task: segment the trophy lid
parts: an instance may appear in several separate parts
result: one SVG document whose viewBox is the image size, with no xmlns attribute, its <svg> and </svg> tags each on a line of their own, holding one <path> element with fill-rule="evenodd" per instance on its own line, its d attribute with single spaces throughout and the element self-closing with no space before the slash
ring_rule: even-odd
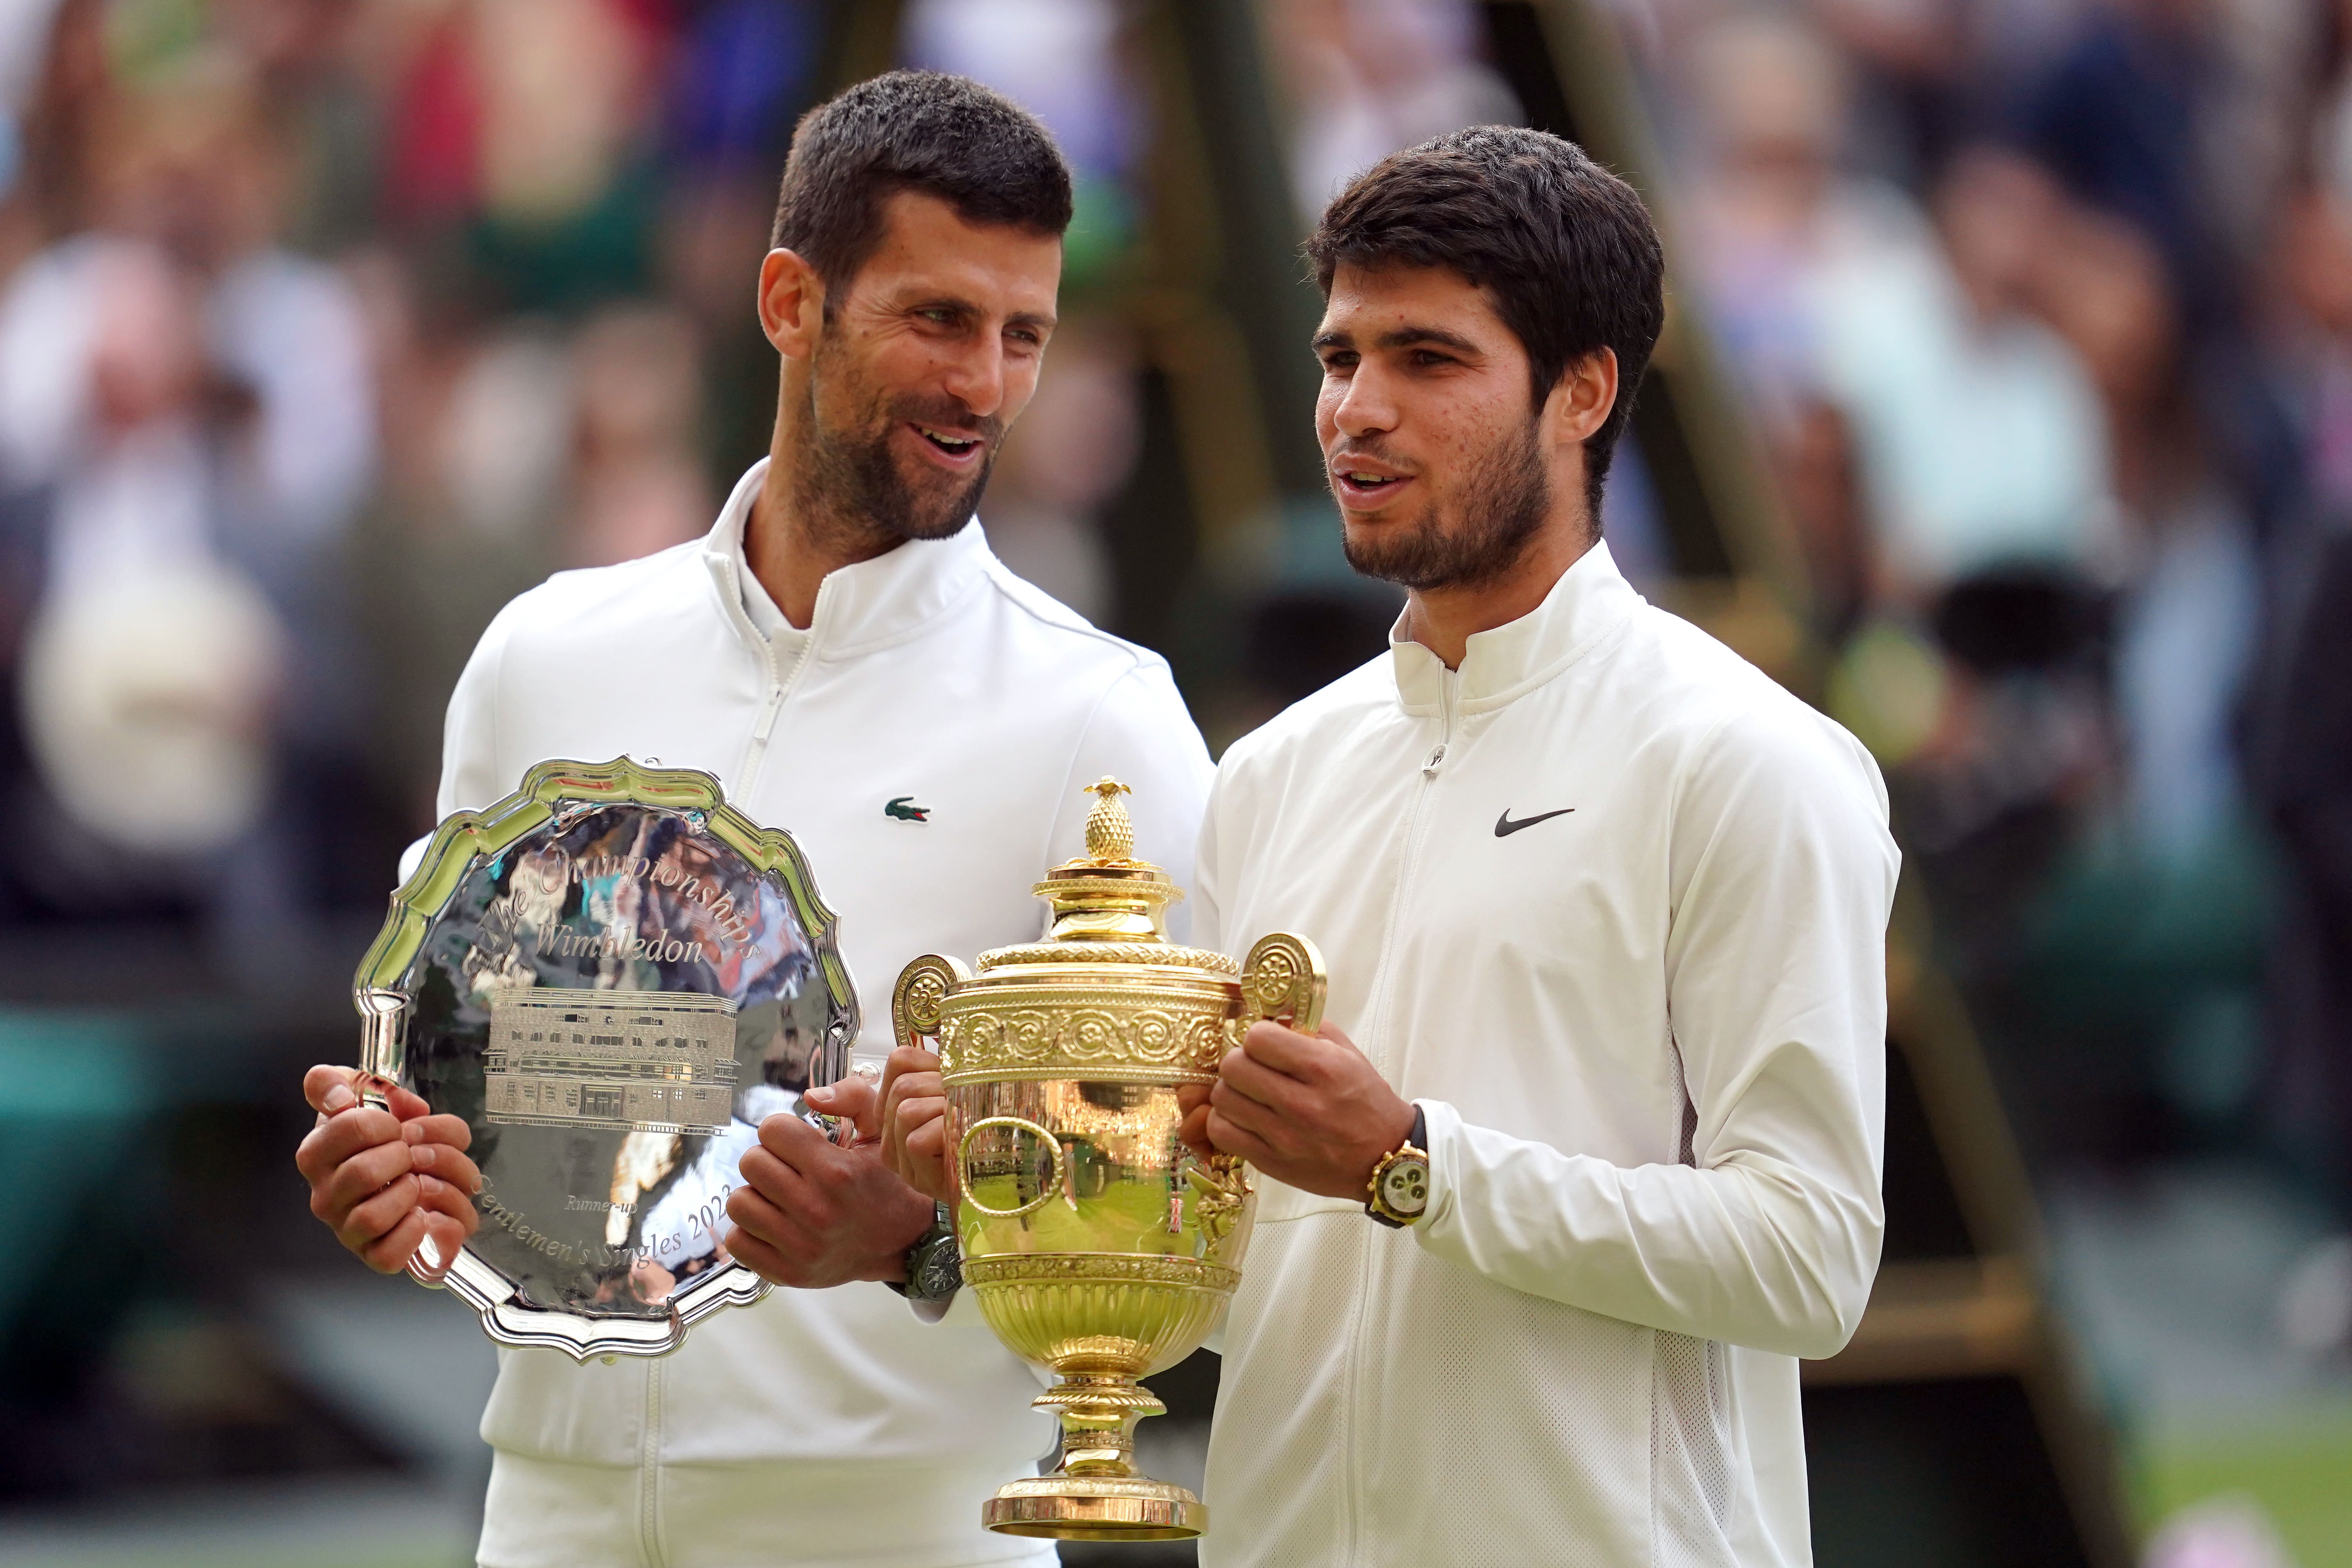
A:
<svg viewBox="0 0 2352 1568">
<path fill-rule="evenodd" d="M 1086 853 L 1052 869 L 1032 890 L 1052 905 L 1054 918 L 1048 942 L 1165 942 L 1163 909 L 1184 897 L 1169 874 L 1157 865 L 1134 858 L 1134 826 L 1118 796 L 1131 793 L 1129 787 L 1107 775 L 1087 789 L 1098 797 L 1086 822 Z"/>
<path fill-rule="evenodd" d="M 1108 775 L 1086 789 L 1099 797 L 1086 820 L 1086 853 L 1053 868 L 1032 890 L 1052 906 L 1053 922 L 1044 941 L 983 952 L 976 958 L 975 968 L 982 972 L 1011 966 L 1076 962 L 1171 965 L 1232 976 L 1239 966 L 1227 955 L 1170 943 L 1164 927 L 1164 909 L 1185 895 L 1161 867 L 1133 858 L 1134 825 L 1118 797 L 1131 791 Z"/>
</svg>

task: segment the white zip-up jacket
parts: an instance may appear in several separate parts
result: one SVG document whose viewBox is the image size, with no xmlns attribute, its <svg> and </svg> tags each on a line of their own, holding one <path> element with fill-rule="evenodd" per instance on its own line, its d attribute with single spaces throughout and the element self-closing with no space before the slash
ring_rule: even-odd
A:
<svg viewBox="0 0 2352 1568">
<path fill-rule="evenodd" d="M 741 535 L 765 463 L 742 479 L 708 539 L 620 566 L 562 574 L 509 605 L 487 630 L 451 700 L 439 805 L 443 813 L 490 805 L 544 758 L 603 761 L 617 754 L 711 772 L 750 817 L 794 835 L 831 909 L 862 1010 L 861 1059 L 887 1053 L 889 989 L 903 963 L 926 951 L 961 955 L 1037 937 L 1045 910 L 1029 890 L 1048 867 L 1082 851 L 1086 784 L 1109 773 L 1130 784 L 1139 847 L 1186 880 L 1211 763 L 1163 660 L 1106 634 L 1005 571 L 973 525 L 948 541 L 912 543 L 824 577 L 807 637 L 764 638 L 745 608 Z M 978 1523 L 982 1502 L 1052 1446 L 1053 1423 L 1028 1408 L 1040 1385 L 961 1299 L 939 1326 L 926 1326 L 881 1284 L 785 1290 L 703 1321 L 670 1357 L 581 1365 L 551 1350 L 506 1351 L 481 1430 L 496 1453 L 479 1558 L 489 1568 L 751 1568 L 792 1563 L 908 1568 L 1054 1561 L 1050 1544 L 988 1534 Z"/>
<path fill-rule="evenodd" d="M 1565 1563 L 1585 1568 L 1766 1567 L 1811 1562 L 1796 1358 L 1838 1351 L 1861 1315 L 1880 1251 L 1885 935 L 1898 867 L 1876 768 L 1853 739 L 1693 626 L 1644 603 L 1596 545 L 1527 617 L 1471 637 L 1457 673 L 1407 641 L 1235 743 L 1221 764 L 1198 858 L 1194 940 L 1213 947 L 1240 933 L 1294 930 L 1318 942 L 1330 970 L 1328 1016 L 1426 1116 L 1433 1193 L 1418 1226 L 1383 1229 L 1352 1198 L 1323 1199 L 1265 1179 L 1252 1248 L 1230 1316 L 1207 1479 L 1206 1565 Z"/>
</svg>

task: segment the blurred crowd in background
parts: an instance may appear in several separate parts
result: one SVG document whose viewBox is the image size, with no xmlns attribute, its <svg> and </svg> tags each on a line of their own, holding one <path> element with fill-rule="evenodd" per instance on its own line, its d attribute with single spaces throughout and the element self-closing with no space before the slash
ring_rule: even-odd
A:
<svg viewBox="0 0 2352 1568">
<path fill-rule="evenodd" d="M 1631 30 L 1651 65 L 1677 181 L 1669 200 L 1685 285 L 1738 373 L 1810 567 L 1820 623 L 1838 649 L 1828 700 L 1887 766 L 1951 955 L 1995 1005 L 1988 1027 L 2038 1045 L 2020 1107 L 2050 1152 L 2125 1158 L 2188 1139 L 2249 1139 L 2340 1181 L 2352 1077 L 2346 823 L 2347 667 L 2332 647 L 2352 619 L 2343 540 L 2352 501 L 2352 7 L 2242 0 L 1904 5 L 1821 0 L 1806 7 L 1645 9 Z"/>
<path fill-rule="evenodd" d="M 1799 7 L 1647 7 L 1627 20 L 1649 70 L 1675 178 L 1667 200 L 1689 305 L 1706 315 L 1739 382 L 1809 566 L 1818 624 L 1835 649 L 1826 700 L 1885 766 L 1948 961 L 1970 996 L 2036 1163 L 2109 1165 L 2225 1147 L 2273 1159 L 2338 1206 L 2352 1196 L 2352 6 L 2274 0 L 2099 0 L 2079 5 L 1815 3 Z M 2352 1260 L 2336 1242 L 2315 1249 L 2285 1315 L 2311 1349 L 2342 1342 L 2352 1318 Z"/>
<path fill-rule="evenodd" d="M 1731 376 L 1808 576 L 1827 703 L 1882 759 L 1919 879 L 2039 1172 L 2223 1151 L 2264 1163 L 2343 1226 L 2352 1206 L 2352 4 L 2330 0 L 1618 0 L 1611 5 L 1655 136 L 1678 330 L 1702 324 Z M 430 826 L 443 703 L 475 637 L 501 602 L 554 570 L 625 560 L 696 537 L 771 432 L 776 368 L 751 310 L 782 154 L 841 44 L 835 8 L 798 0 L 14 0 L 0 11 L 0 950 L 61 954 L 180 931 L 203 966 L 259 994 L 304 967 L 348 974 L 408 839 Z M 1107 626 L 1166 645 L 1214 744 L 1378 648 L 1394 599 L 1349 584 L 1323 506 L 1278 493 L 1185 559 L 1213 592 L 1118 543 L 1114 518 L 1166 516 L 1160 492 L 1213 483 L 1216 453 L 1165 462 L 1169 394 L 1139 347 L 1155 256 L 1197 238 L 1153 205 L 1146 169 L 1173 112 L 1120 0 L 911 0 L 899 16 L 896 58 L 978 76 L 1040 113 L 1079 174 L 1060 335 L 982 505 L 991 543 L 1013 567 Z M 1298 236 L 1341 182 L 1387 152 L 1462 124 L 1522 118 L 1473 6 L 1456 0 L 1265 0 L 1264 22 Z M 2282 1332 L 2317 1357 L 2352 1339 L 2352 1242 L 2313 1246 L 2282 1296 Z M 1607 520 L 1620 563 L 1662 592 L 1663 554 L 1638 453 L 1620 466 Z M 1239 653 L 1199 657 L 1183 621 L 1215 598 Z"/>
</svg>

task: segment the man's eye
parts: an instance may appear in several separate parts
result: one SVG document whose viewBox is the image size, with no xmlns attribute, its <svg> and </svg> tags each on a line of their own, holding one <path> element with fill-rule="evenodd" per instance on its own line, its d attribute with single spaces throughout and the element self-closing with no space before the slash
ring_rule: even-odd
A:
<svg viewBox="0 0 2352 1568">
<path fill-rule="evenodd" d="M 919 312 L 924 319 L 936 324 L 944 325 L 953 324 L 954 312 L 945 308 L 928 308 Z"/>
<path fill-rule="evenodd" d="M 1453 364 L 1457 363 L 1452 356 L 1425 350 L 1416 352 L 1413 357 L 1414 364 L 1424 368 Z"/>
<path fill-rule="evenodd" d="M 1352 353 L 1330 354 L 1325 357 L 1323 363 L 1327 374 L 1344 373 L 1356 367 L 1359 356 Z"/>
</svg>

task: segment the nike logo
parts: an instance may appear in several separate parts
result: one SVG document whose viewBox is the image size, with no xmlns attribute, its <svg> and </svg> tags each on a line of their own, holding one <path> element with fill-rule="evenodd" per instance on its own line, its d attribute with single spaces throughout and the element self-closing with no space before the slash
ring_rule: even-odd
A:
<svg viewBox="0 0 2352 1568">
<path fill-rule="evenodd" d="M 1575 808 L 1562 808 L 1513 821 L 1507 807 L 1499 816 L 1495 826 L 1495 836 L 1500 838 L 1556 816 L 1571 813 Z"/>
</svg>

